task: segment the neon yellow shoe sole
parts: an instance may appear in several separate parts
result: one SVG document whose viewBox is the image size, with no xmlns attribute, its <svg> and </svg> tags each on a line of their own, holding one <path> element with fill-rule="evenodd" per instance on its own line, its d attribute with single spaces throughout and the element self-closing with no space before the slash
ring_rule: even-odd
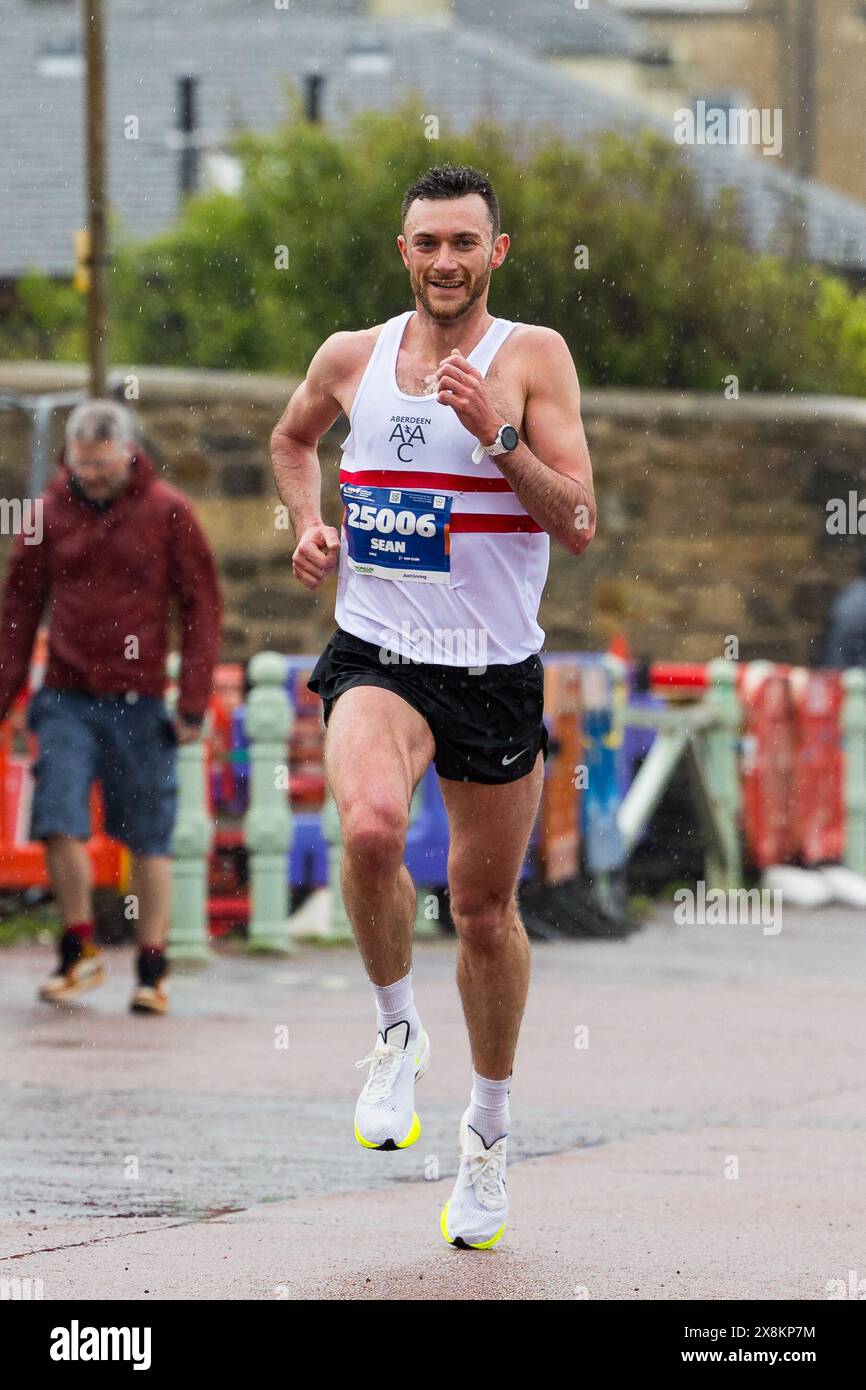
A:
<svg viewBox="0 0 866 1390">
<path fill-rule="evenodd" d="M 445 1241 L 456 1248 L 489 1249 L 496 1245 L 502 1236 L 506 1228 L 505 1222 L 494 1235 L 486 1241 L 478 1243 L 465 1242 L 462 1237 L 451 1238 L 448 1232 L 447 1220 L 450 1203 L 450 1199 L 443 1208 L 440 1219 L 440 1228 Z"/>
<path fill-rule="evenodd" d="M 356 1124 L 355 1129 L 355 1136 L 360 1145 L 368 1149 L 382 1151 L 392 1151 L 405 1149 L 416 1143 L 421 1133 L 421 1126 L 418 1114 L 414 1112 L 411 1126 L 405 1138 L 400 1142 L 389 1138 L 382 1143 L 372 1143 L 363 1137 Z"/>
<path fill-rule="evenodd" d="M 391 1151 L 406 1149 L 416 1143 L 421 1133 L 421 1124 L 417 1112 L 413 1112 L 412 1122 L 406 1136 L 400 1142 L 390 1138 L 380 1143 L 374 1143 L 366 1139 L 360 1132 L 356 1121 L 354 1131 L 357 1142 L 362 1146 L 370 1150 Z M 421 1054 L 415 1057 L 417 1068 L 415 1075 L 416 1082 L 425 1074 L 429 1067 L 430 1053 L 430 1047 L 429 1036 L 422 1030 L 421 1036 L 423 1040 Z"/>
</svg>

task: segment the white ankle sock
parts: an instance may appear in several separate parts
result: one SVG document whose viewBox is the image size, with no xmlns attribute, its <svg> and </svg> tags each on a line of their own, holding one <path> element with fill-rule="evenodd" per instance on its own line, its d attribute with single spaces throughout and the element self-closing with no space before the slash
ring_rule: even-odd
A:
<svg viewBox="0 0 866 1390">
<path fill-rule="evenodd" d="M 414 1004 L 414 996 L 411 971 L 401 979 L 389 985 L 381 986 L 371 983 L 376 1002 L 378 1031 L 384 1036 L 387 1029 L 403 1021 L 408 1022 L 409 1028 L 408 1039 L 416 1038 L 420 1029 L 420 1018 Z"/>
<path fill-rule="evenodd" d="M 482 1077 L 472 1069 L 472 1090 L 467 1120 L 489 1147 L 509 1131 L 510 1120 L 509 1095 L 512 1077 L 502 1080 L 498 1080 Z"/>
</svg>

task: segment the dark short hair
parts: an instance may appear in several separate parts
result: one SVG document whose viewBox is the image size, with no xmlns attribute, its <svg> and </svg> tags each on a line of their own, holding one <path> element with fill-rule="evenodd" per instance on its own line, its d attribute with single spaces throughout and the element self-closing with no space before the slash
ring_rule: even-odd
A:
<svg viewBox="0 0 866 1390">
<path fill-rule="evenodd" d="M 487 176 L 474 167 L 447 164 L 433 167 L 417 177 L 404 194 L 401 210 L 401 222 L 404 229 L 407 214 L 411 203 L 417 199 L 456 199 L 472 193 L 478 193 L 486 202 L 491 221 L 494 241 L 500 233 L 500 212 L 497 197 Z"/>
</svg>

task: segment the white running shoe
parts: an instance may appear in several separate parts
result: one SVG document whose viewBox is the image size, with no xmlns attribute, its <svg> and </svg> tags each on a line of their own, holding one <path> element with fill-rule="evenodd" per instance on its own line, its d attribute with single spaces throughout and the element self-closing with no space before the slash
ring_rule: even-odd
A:
<svg viewBox="0 0 866 1390">
<path fill-rule="evenodd" d="M 373 1051 L 355 1064 L 359 1067 L 370 1065 L 368 1077 L 355 1108 L 355 1137 L 364 1148 L 380 1150 L 404 1149 L 415 1143 L 421 1134 L 420 1120 L 414 1108 L 414 1083 L 427 1071 L 430 1054 L 429 1038 L 422 1026 L 414 1042 L 408 1040 L 409 1023 L 402 1020 L 379 1034 Z"/>
<path fill-rule="evenodd" d="M 488 1147 L 480 1136 L 468 1123 L 468 1108 L 462 1117 L 460 1129 L 461 1155 L 457 1178 L 451 1197 L 443 1209 L 440 1222 L 442 1233 L 447 1242 L 459 1248 L 488 1249 L 496 1244 L 504 1233 L 508 1212 L 508 1202 L 505 1177 L 507 1136 L 503 1136 Z"/>
</svg>

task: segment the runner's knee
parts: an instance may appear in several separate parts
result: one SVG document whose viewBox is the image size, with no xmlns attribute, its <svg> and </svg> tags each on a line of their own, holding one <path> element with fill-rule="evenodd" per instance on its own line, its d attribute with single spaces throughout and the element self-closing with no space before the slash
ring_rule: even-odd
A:
<svg viewBox="0 0 866 1390">
<path fill-rule="evenodd" d="M 408 812 L 398 802 L 379 798 L 358 798 L 351 805 L 341 809 L 341 820 L 344 850 L 356 867 L 362 867 L 374 873 L 396 869 L 402 860 L 408 823 Z"/>
<path fill-rule="evenodd" d="M 471 949 L 493 953 L 499 950 L 518 920 L 513 894 L 505 897 L 500 892 L 481 893 L 476 889 L 452 891 L 450 903 L 451 916 L 457 933 L 463 943 Z"/>
</svg>

